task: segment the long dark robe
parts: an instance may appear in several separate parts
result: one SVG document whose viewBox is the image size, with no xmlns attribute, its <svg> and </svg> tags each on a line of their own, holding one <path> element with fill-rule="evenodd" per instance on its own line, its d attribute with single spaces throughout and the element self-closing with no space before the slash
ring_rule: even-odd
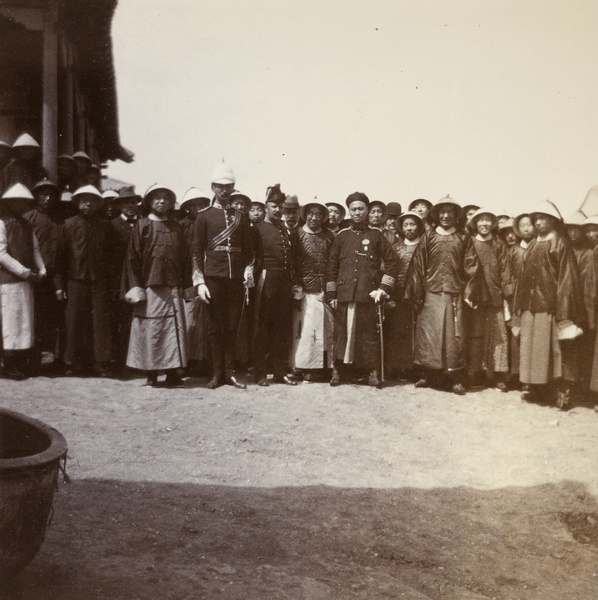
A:
<svg viewBox="0 0 598 600">
<path fill-rule="evenodd" d="M 142 217 L 135 225 L 132 232 L 122 279 L 122 289 L 123 297 L 136 288 L 145 290 L 147 301 L 135 304 L 127 361 L 128 366 L 144 370 L 172 369 L 186 366 L 187 358 L 184 309 L 182 302 L 182 291 L 191 286 L 191 262 L 189 248 L 181 226 L 173 218 L 162 221 Z"/>
<path fill-rule="evenodd" d="M 405 299 L 421 309 L 418 315 L 415 337 L 414 363 L 422 367 L 437 370 L 453 371 L 463 369 L 466 365 L 465 345 L 466 335 L 463 306 L 463 296 L 468 276 L 472 290 L 470 296 L 475 299 L 478 292 L 473 275 L 477 270 L 477 262 L 474 257 L 471 263 L 472 273 L 466 274 L 464 264 L 465 253 L 471 244 L 470 236 L 458 231 L 444 236 L 435 229 L 430 229 L 423 234 L 413 257 L 407 274 L 405 290 Z"/>
<path fill-rule="evenodd" d="M 412 367 L 414 360 L 414 344 L 416 313 L 413 304 L 404 301 L 404 295 L 406 276 L 414 253 L 418 244 L 407 244 L 401 239 L 392 245 L 397 258 L 397 280 L 391 296 L 391 302 L 387 303 L 385 309 L 385 368 L 390 374 L 394 371 L 403 371 Z"/>
<path fill-rule="evenodd" d="M 514 304 L 514 312 L 522 318 L 520 376 L 522 383 L 539 384 L 561 377 L 569 381 L 576 381 L 578 377 L 578 344 L 576 340 L 560 342 L 556 341 L 556 329 L 559 322 L 569 321 L 575 325 L 583 327 L 585 322 L 585 309 L 583 301 L 583 290 L 574 253 L 568 241 L 557 233 L 545 241 L 534 240 L 527 250 L 520 279 L 517 286 Z"/>
</svg>

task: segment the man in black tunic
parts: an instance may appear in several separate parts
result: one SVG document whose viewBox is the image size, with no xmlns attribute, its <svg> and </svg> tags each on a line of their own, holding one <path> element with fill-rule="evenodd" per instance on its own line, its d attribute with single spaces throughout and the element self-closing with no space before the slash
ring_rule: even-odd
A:
<svg viewBox="0 0 598 600">
<path fill-rule="evenodd" d="M 54 360 L 54 367 L 62 369 L 65 341 L 65 318 L 64 303 L 57 301 L 53 280 L 55 272 L 57 249 L 63 220 L 59 213 L 59 194 L 58 187 L 49 180 L 42 180 L 35 185 L 32 191 L 37 204 L 35 208 L 23 215 L 31 224 L 39 244 L 40 250 L 47 272 L 47 277 L 34 289 L 35 301 L 35 341 L 32 368 L 34 373 L 40 370 L 43 351 L 52 352 Z"/>
<path fill-rule="evenodd" d="M 235 177 L 231 167 L 223 163 L 215 168 L 212 178 L 213 203 L 211 207 L 197 214 L 193 229 L 193 282 L 202 301 L 208 304 L 209 322 L 209 344 L 212 367 L 212 377 L 208 384 L 208 389 L 214 389 L 225 383 L 239 389 L 247 388 L 234 375 L 234 362 L 237 332 L 244 300 L 244 286 L 253 287 L 253 243 L 248 216 L 231 207 L 231 195 L 234 189 Z"/>
<path fill-rule="evenodd" d="M 335 363 L 330 385 L 335 386 L 339 385 L 347 365 L 368 370 L 368 386 L 380 387 L 381 344 L 378 322 L 377 304 L 389 298 L 395 283 L 397 260 L 389 242 L 379 229 L 369 226 L 367 220 L 369 200 L 365 194 L 356 191 L 348 197 L 346 202 L 350 215 L 350 227 L 341 230 L 335 238 L 329 255 L 326 291 L 326 297 L 332 308 L 337 311 L 337 329 L 335 339 Z"/>
<path fill-rule="evenodd" d="M 291 385 L 298 384 L 287 373 L 290 356 L 292 292 L 292 263 L 291 244 L 287 228 L 282 220 L 283 205 L 286 200 L 278 184 L 268 188 L 265 206 L 266 218 L 255 226 L 259 235 L 256 238 L 256 270 L 259 274 L 256 288 L 254 336 L 253 342 L 254 374 L 259 386 L 269 386 L 267 376 L 270 364 L 274 376 L 273 382 Z"/>
</svg>

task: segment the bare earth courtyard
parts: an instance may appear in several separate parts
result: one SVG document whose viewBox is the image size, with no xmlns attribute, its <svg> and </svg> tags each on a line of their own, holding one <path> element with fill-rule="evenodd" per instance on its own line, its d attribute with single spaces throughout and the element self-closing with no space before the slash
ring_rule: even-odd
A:
<svg viewBox="0 0 598 600">
<path fill-rule="evenodd" d="M 60 430 L 69 442 L 68 484 L 62 482 L 54 500 L 54 516 L 39 554 L 21 574 L 7 597 L 25 600 L 152 599 L 276 599 L 305 600 L 403 598 L 410 599 L 590 600 L 598 596 L 598 414 L 590 407 L 578 407 L 568 412 L 521 402 L 519 393 L 488 390 L 459 397 L 433 390 L 417 390 L 411 385 L 398 385 L 378 391 L 352 385 L 302 384 L 295 388 L 276 385 L 239 391 L 226 387 L 208 392 L 205 379 L 188 379 L 185 388 L 172 390 L 141 387 L 142 380 L 57 379 L 43 377 L 22 382 L 0 381 L 0 405 L 40 419 Z"/>
</svg>

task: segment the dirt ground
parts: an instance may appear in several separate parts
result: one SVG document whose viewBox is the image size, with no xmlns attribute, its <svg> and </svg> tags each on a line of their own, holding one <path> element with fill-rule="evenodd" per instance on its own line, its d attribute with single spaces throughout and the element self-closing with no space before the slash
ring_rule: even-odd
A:
<svg viewBox="0 0 598 600">
<path fill-rule="evenodd" d="M 69 443 L 68 483 L 61 483 L 54 502 L 54 517 L 38 556 L 20 575 L 9 595 L 22 600 L 154 599 L 327 600 L 401 598 L 411 599 L 590 600 L 598 596 L 598 415 L 590 405 L 562 413 L 551 407 L 522 403 L 518 393 L 488 390 L 459 397 L 433 390 L 417 390 L 411 385 L 397 385 L 380 390 L 351 385 L 302 384 L 295 388 L 276 385 L 264 388 L 206 390 L 206 379 L 188 379 L 183 390 L 142 388 L 140 378 L 129 381 L 43 377 L 23 382 L 0 381 L 1 405 L 40 419 L 62 431 Z"/>
</svg>

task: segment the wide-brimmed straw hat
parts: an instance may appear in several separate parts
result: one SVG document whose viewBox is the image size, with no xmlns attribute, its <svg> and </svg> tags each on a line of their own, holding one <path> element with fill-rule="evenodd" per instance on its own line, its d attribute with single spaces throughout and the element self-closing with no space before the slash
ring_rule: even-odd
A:
<svg viewBox="0 0 598 600">
<path fill-rule="evenodd" d="M 549 200 L 541 202 L 535 206 L 531 213 L 532 218 L 536 215 L 546 215 L 551 217 L 555 219 L 561 223 L 563 223 L 563 219 L 561 214 L 559 210 L 554 203 Z"/>
<path fill-rule="evenodd" d="M 21 214 L 35 206 L 35 200 L 30 190 L 26 186 L 21 183 L 16 183 L 6 190 L 2 196 L 0 201 L 3 205 L 5 200 L 10 200 L 10 204 Z"/>
<path fill-rule="evenodd" d="M 15 141 L 12 146 L 12 148 L 27 147 L 31 147 L 36 149 L 41 150 L 41 148 L 39 144 L 30 134 L 26 133 L 22 133 Z"/>
<path fill-rule="evenodd" d="M 506 229 L 513 229 L 514 232 L 514 220 L 513 218 L 509 218 L 509 219 L 498 224 L 498 231 L 502 231 Z"/>
<path fill-rule="evenodd" d="M 422 203 L 426 204 L 429 210 L 431 209 L 433 205 L 431 201 L 422 198 L 418 198 L 410 202 L 411 203 L 407 206 L 409 211 L 413 211 L 414 208 L 417 204 Z"/>
<path fill-rule="evenodd" d="M 181 210 L 186 212 L 194 205 L 209 205 L 211 201 L 211 195 L 204 192 L 198 188 L 194 187 L 190 187 L 185 193 L 181 205 Z"/>
<path fill-rule="evenodd" d="M 346 208 L 342 205 L 336 202 L 325 202 L 324 205 L 328 208 L 332 206 L 338 208 L 341 213 L 341 222 L 344 218 L 345 220 L 346 212 Z"/>
<path fill-rule="evenodd" d="M 478 218 L 482 215 L 487 215 L 491 217 L 492 221 L 491 229 L 495 229 L 498 224 L 498 217 L 492 210 L 482 207 L 476 210 L 476 211 L 467 222 L 467 228 L 471 230 L 471 231 L 475 231 L 476 223 Z"/>
<path fill-rule="evenodd" d="M 413 218 L 418 224 L 419 230 L 419 234 L 421 234 L 425 228 L 424 222 L 420 215 L 413 211 L 406 211 L 398 216 L 396 223 L 396 228 L 399 233 L 402 228 L 403 223 L 406 218 Z"/>
<path fill-rule="evenodd" d="M 318 208 L 322 209 L 323 213 L 323 219 L 322 223 L 324 224 L 328 223 L 329 219 L 329 212 L 327 206 L 320 202 L 315 199 L 301 206 L 300 213 L 301 219 L 305 222 L 307 219 L 307 214 L 311 208 Z"/>
<path fill-rule="evenodd" d="M 170 188 L 155 183 L 150 186 L 145 193 L 143 197 L 143 204 L 146 210 L 150 210 L 151 208 L 150 203 L 152 194 L 158 191 L 165 191 L 169 196 L 173 205 L 176 204 L 176 195 L 174 191 Z"/>
<path fill-rule="evenodd" d="M 519 214 L 513 218 L 513 229 L 516 235 L 521 238 L 523 237 L 519 229 L 519 223 L 522 218 L 527 217 L 531 219 L 532 219 L 532 217 L 531 212 L 525 212 Z"/>
<path fill-rule="evenodd" d="M 55 194 L 58 199 L 59 190 L 58 186 L 48 179 L 44 179 L 37 182 L 33 187 L 31 191 L 34 194 L 40 190 L 45 189 L 51 189 Z"/>
<path fill-rule="evenodd" d="M 587 217 L 580 208 L 569 215 L 563 220 L 565 225 L 579 225 L 581 226 Z"/>
<path fill-rule="evenodd" d="M 457 218 L 460 218 L 463 213 L 463 209 L 459 203 L 448 195 L 436 201 L 432 207 L 429 212 L 430 216 L 434 219 L 438 219 L 438 213 L 441 206 L 449 205 L 454 206 L 457 210 Z"/>
<path fill-rule="evenodd" d="M 230 197 L 230 202 L 237 201 L 242 201 L 244 208 L 243 212 L 246 213 L 250 210 L 252 201 L 247 195 L 237 190 L 234 190 Z"/>
<path fill-rule="evenodd" d="M 86 185 L 79 187 L 74 193 L 72 198 L 73 202 L 77 202 L 79 198 L 85 195 L 91 195 L 96 197 L 100 199 L 103 199 L 102 195 L 98 189 L 94 186 L 90 184 L 86 184 Z"/>
<path fill-rule="evenodd" d="M 387 205 L 383 202 L 379 200 L 374 200 L 369 203 L 368 210 L 371 211 L 373 207 L 377 207 L 381 208 L 384 218 L 387 214 Z"/>
</svg>

